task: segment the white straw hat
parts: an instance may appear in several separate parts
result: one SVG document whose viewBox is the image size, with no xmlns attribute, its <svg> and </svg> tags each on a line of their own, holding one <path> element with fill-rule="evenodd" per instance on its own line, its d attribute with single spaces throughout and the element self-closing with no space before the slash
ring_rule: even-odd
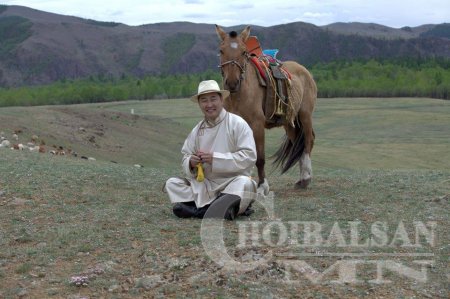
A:
<svg viewBox="0 0 450 299">
<path fill-rule="evenodd" d="M 215 80 L 207 80 L 205 81 L 201 81 L 199 84 L 198 89 L 198 93 L 190 98 L 192 102 L 198 103 L 198 97 L 203 94 L 214 92 L 220 93 L 221 94 L 223 99 L 227 98 L 229 96 L 230 92 L 227 90 L 221 90 L 218 84 Z"/>
</svg>

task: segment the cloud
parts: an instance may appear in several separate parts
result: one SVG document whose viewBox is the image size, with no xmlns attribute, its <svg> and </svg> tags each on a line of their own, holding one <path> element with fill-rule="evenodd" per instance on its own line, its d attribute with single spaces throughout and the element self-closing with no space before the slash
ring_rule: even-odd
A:
<svg viewBox="0 0 450 299">
<path fill-rule="evenodd" d="M 239 9 L 253 9 L 255 8 L 253 4 L 249 3 L 244 3 L 242 4 L 236 4 L 231 6 L 232 8 Z"/>
<path fill-rule="evenodd" d="M 111 12 L 110 15 L 115 16 L 123 16 L 124 14 L 124 12 L 120 10 L 118 10 Z"/>
<path fill-rule="evenodd" d="M 189 14 L 185 14 L 184 13 L 183 18 L 190 19 L 200 19 L 207 18 L 208 16 L 208 14 L 202 13 L 187 13 Z"/>
<path fill-rule="evenodd" d="M 235 0 L 220 1 L 210 0 L 166 0 L 162 1 L 134 0 L 121 1 L 99 0 L 0 0 L 2 4 L 27 6 L 36 9 L 60 14 L 71 15 L 103 21 L 111 21 L 134 25 L 163 22 L 183 21 L 208 23 L 212 24 L 219 23 L 225 26 L 248 24 L 263 26 L 269 26 L 300 21 L 321 25 L 337 22 L 372 22 L 392 27 L 415 26 L 425 24 L 450 22 L 450 11 L 447 0 L 408 0 L 406 5 L 404 1 L 390 0 L 367 1 L 353 0 L 326 0 L 322 1 L 302 0 L 284 0 L 276 4 L 274 0 L 259 0 L 256 5 L 249 1 Z"/>
<path fill-rule="evenodd" d="M 303 17 L 308 18 L 322 18 L 327 17 L 327 18 L 333 15 L 332 13 L 317 13 L 309 12 L 305 12 L 303 15 Z"/>
</svg>

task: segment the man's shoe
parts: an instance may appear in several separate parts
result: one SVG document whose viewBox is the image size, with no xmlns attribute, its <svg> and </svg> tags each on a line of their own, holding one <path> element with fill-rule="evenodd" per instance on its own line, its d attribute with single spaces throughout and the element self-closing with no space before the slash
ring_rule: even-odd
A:
<svg viewBox="0 0 450 299">
<path fill-rule="evenodd" d="M 253 214 L 255 212 L 253 208 L 252 209 L 252 204 L 250 204 L 242 214 L 244 216 L 249 216 Z"/>
<path fill-rule="evenodd" d="M 196 218 L 200 218 L 200 219 L 204 218 L 204 216 L 208 209 L 210 205 L 206 205 L 206 206 L 199 208 L 197 208 L 197 211 L 195 215 Z"/>
<path fill-rule="evenodd" d="M 196 217 L 197 209 L 195 205 L 196 204 L 192 205 L 185 203 L 176 203 L 173 207 L 173 212 L 177 217 L 182 218 L 187 218 Z"/>
<path fill-rule="evenodd" d="M 231 194 L 223 194 L 217 198 L 210 206 L 204 216 L 206 218 L 218 218 L 230 220 L 234 220 L 239 212 L 239 207 L 241 198 L 239 196 Z"/>
</svg>

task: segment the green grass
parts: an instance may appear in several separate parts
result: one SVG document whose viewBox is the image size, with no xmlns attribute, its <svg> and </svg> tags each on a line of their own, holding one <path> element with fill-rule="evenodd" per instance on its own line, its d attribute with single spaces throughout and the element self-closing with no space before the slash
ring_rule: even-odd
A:
<svg viewBox="0 0 450 299">
<path fill-rule="evenodd" d="M 62 144 L 70 144 L 80 152 L 92 154 L 98 161 L 0 149 L 0 252 L 0 298 L 14 298 L 23 287 L 31 298 L 64 297 L 72 296 L 132 298 L 149 297 L 203 297 L 240 298 L 244 296 L 259 298 L 282 297 L 338 298 L 384 297 L 388 298 L 421 297 L 445 298 L 448 287 L 450 163 L 449 143 L 450 123 L 450 103 L 437 99 L 318 99 L 314 120 L 317 139 L 313 154 L 314 179 L 309 189 L 297 192 L 291 188 L 298 176 L 298 168 L 281 176 L 269 166 L 267 173 L 275 198 L 275 214 L 282 221 L 316 221 L 322 223 L 324 239 L 336 221 L 347 232 L 349 221 L 360 221 L 364 227 L 381 220 L 389 225 L 388 236 L 392 238 L 399 221 L 409 224 L 415 221 L 437 221 L 436 247 L 415 248 L 413 252 L 432 252 L 435 265 L 428 269 L 429 281 L 422 284 L 389 272 L 384 276 L 392 280 L 391 284 L 374 285 L 369 283 L 339 285 L 328 283 L 314 285 L 298 272 L 293 277 L 301 284 L 289 284 L 283 281 L 286 269 L 280 260 L 274 260 L 268 265 L 246 273 L 228 273 L 215 264 L 204 252 L 200 236 L 201 221 L 195 220 L 179 220 L 172 215 L 170 202 L 161 190 L 167 177 L 180 174 L 180 148 L 185 137 L 200 117 L 198 107 L 188 100 L 163 100 L 53 107 L 0 108 L 0 130 L 9 136 L 12 130 L 22 128 L 21 140 L 35 133 Z M 263 254 L 269 250 L 276 254 L 287 253 L 288 247 L 266 247 L 236 249 L 238 222 L 226 222 L 224 228 L 230 255 Z M 92 134 L 103 124 L 103 136 L 95 135 L 99 149 L 77 137 L 72 128 L 83 126 Z M 267 152 L 273 154 L 283 133 L 280 129 L 267 130 Z M 304 258 L 317 269 L 323 271 L 335 262 L 337 258 L 321 257 Z M 147 290 L 136 286 L 141 277 L 159 275 L 162 282 Z M 68 282 L 74 275 L 87 275 L 91 279 L 88 287 L 77 288 Z M 268 221 L 267 216 L 257 204 L 254 216 L 239 221 Z M 369 248 L 375 252 L 412 252 L 410 248 Z M 368 280 L 375 274 L 373 268 L 362 267 L 359 274 Z M 127 148 L 117 152 L 110 146 L 114 142 L 128 144 Z M 416 268 L 411 260 L 394 257 L 394 261 Z M 16 198 L 28 200 L 25 204 L 14 204 Z M 361 239 L 369 236 L 366 227 L 361 233 Z M 119 285 L 119 291 L 107 291 L 114 285 Z M 328 248 L 305 248 L 312 252 Z M 145 164 L 144 168 L 133 167 L 135 163 Z M 131 108 L 136 112 L 137 118 L 130 116 Z M 342 248 L 330 247 L 335 253 Z M 276 239 L 279 234 L 275 231 L 271 234 Z M 118 164 L 111 163 L 112 158 L 118 160 Z M 355 252 L 360 252 L 358 248 L 349 248 Z"/>
<path fill-rule="evenodd" d="M 313 161 L 317 161 L 317 167 L 334 167 L 338 169 L 450 169 L 450 151 L 445 150 L 450 144 L 448 124 L 449 120 L 450 104 L 445 100 L 403 98 L 391 99 L 353 98 L 355 99 L 319 99 L 316 104 L 316 110 L 314 114 L 314 126 L 316 134 L 316 143 L 313 153 Z M 184 127 L 191 128 L 197 123 L 200 117 L 200 113 L 196 105 L 188 100 L 159 100 L 148 102 L 125 102 L 110 104 L 102 104 L 98 106 L 105 109 L 123 112 L 129 112 L 133 108 L 136 114 L 149 115 L 167 116 Z M 270 155 L 274 153 L 284 133 L 282 129 L 276 128 L 266 132 L 266 153 Z"/>
<path fill-rule="evenodd" d="M 444 101 L 424 99 L 406 99 L 353 99 L 319 100 L 315 114 L 316 146 L 314 158 L 319 164 L 332 165 L 338 168 L 363 169 L 450 169 L 450 152 L 445 150 L 449 145 L 449 104 Z"/>
</svg>

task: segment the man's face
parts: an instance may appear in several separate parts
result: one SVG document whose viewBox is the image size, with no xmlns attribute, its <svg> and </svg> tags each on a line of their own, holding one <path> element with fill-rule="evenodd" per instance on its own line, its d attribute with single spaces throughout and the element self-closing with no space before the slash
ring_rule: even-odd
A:
<svg viewBox="0 0 450 299">
<path fill-rule="evenodd" d="M 207 119 L 212 121 L 216 119 L 219 115 L 223 108 L 223 100 L 220 94 L 215 92 L 213 92 L 209 93 L 203 94 L 199 96 L 198 101 L 200 108 Z"/>
</svg>

